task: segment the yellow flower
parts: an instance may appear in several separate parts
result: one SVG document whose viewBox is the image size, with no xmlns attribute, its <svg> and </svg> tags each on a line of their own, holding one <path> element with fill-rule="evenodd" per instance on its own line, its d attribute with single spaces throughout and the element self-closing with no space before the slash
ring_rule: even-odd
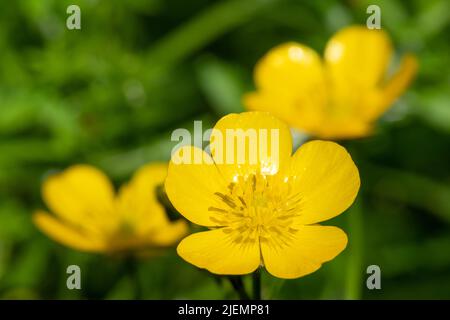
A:
<svg viewBox="0 0 450 320">
<path fill-rule="evenodd" d="M 40 230 L 56 241 L 77 250 L 91 252 L 116 253 L 126 251 L 153 249 L 174 244 L 187 233 L 187 224 L 183 221 L 170 222 L 167 217 L 163 208 L 158 202 L 155 188 L 163 183 L 167 172 L 167 164 L 151 164 L 139 169 L 130 182 L 121 187 L 119 194 L 115 195 L 114 189 L 107 176 L 95 168 L 87 165 L 76 165 L 71 167 L 59 174 L 50 176 L 43 184 L 42 191 L 42 196 L 48 207 L 55 215 L 42 211 L 37 211 L 33 216 L 33 220 Z"/>
<path fill-rule="evenodd" d="M 237 275 L 250 273 L 262 265 L 274 276 L 282 278 L 295 278 L 311 273 L 320 268 L 321 264 L 332 259 L 346 247 L 347 235 L 337 227 L 317 225 L 318 223 L 337 216 L 349 207 L 355 198 L 360 186 L 358 170 L 346 150 L 334 142 L 314 141 L 304 144 L 292 156 L 292 142 L 289 129 L 286 124 L 267 113 L 261 112 L 246 112 L 239 114 L 231 114 L 224 117 L 217 123 L 213 131 L 222 133 L 224 138 L 231 130 L 247 132 L 250 128 L 260 132 L 274 130 L 278 131 L 278 139 L 262 139 L 260 135 L 252 144 L 248 140 L 240 147 L 244 152 L 243 162 L 225 161 L 221 157 L 225 151 L 237 145 L 238 141 L 225 138 L 221 148 L 216 144 L 211 156 L 201 149 L 191 146 L 184 146 L 173 154 L 165 184 L 167 194 L 174 207 L 189 220 L 196 224 L 212 229 L 192 234 L 181 241 L 177 249 L 178 254 L 189 263 L 217 274 Z M 260 152 L 267 146 L 270 151 L 273 144 L 277 145 L 277 153 Z M 203 159 L 203 162 L 183 161 L 187 155 L 194 159 Z M 254 154 L 259 155 L 256 162 L 248 162 Z"/>
<path fill-rule="evenodd" d="M 355 138 L 369 135 L 373 130 L 374 123 L 404 91 L 408 86 L 417 70 L 417 60 L 410 54 L 404 56 L 397 72 L 391 78 L 386 75 L 393 51 L 389 37 L 383 30 L 370 30 L 363 26 L 350 26 L 339 31 L 331 38 L 326 47 L 323 62 L 317 53 L 308 47 L 294 42 L 283 44 L 272 49 L 257 64 L 254 75 L 257 91 L 246 95 L 243 102 L 249 110 L 267 111 L 287 122 L 290 126 L 305 131 L 314 136 L 328 139 Z"/>
</svg>

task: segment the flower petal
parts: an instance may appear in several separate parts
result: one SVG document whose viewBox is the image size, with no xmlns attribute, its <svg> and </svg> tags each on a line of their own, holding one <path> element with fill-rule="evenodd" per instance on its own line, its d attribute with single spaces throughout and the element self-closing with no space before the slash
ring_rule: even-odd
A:
<svg viewBox="0 0 450 320">
<path fill-rule="evenodd" d="M 373 124 L 366 121 L 362 121 L 361 119 L 356 117 L 349 116 L 341 119 L 329 119 L 325 122 L 315 128 L 313 132 L 315 136 L 320 138 L 333 140 L 334 139 L 354 139 L 366 136 L 372 133 L 373 129 Z"/>
<path fill-rule="evenodd" d="M 313 50 L 301 44 L 290 42 L 278 46 L 270 50 L 258 63 L 255 69 L 255 83 L 258 91 L 244 96 L 244 105 L 250 110 L 270 112 L 292 126 L 311 132 L 322 118 L 327 101 L 326 82 L 322 63 L 318 54 Z"/>
<path fill-rule="evenodd" d="M 414 77 L 417 71 L 418 67 L 418 63 L 416 57 L 410 54 L 408 54 L 403 57 L 399 69 L 387 83 L 381 88 L 384 101 L 382 105 L 384 108 L 380 109 L 380 114 L 396 100 L 406 89 L 410 84 Z"/>
<path fill-rule="evenodd" d="M 363 26 L 351 26 L 338 31 L 329 41 L 325 50 L 325 57 L 326 69 L 334 87 L 353 91 L 345 92 L 346 94 L 364 89 L 373 88 L 382 80 L 385 74 L 392 55 L 392 48 L 389 36 L 382 30 L 371 30 Z"/>
<path fill-rule="evenodd" d="M 370 122 L 375 118 L 368 116 L 380 108 L 380 99 L 374 95 L 384 80 L 392 54 L 392 46 L 388 34 L 382 30 L 371 30 L 363 26 L 351 26 L 338 31 L 329 41 L 325 50 L 325 66 L 329 83 L 330 117 L 337 119 L 350 119 L 355 122 Z"/>
<path fill-rule="evenodd" d="M 363 98 L 362 105 L 367 106 L 361 112 L 366 121 L 373 121 L 382 115 L 408 87 L 413 79 L 417 71 L 418 65 L 417 59 L 412 54 L 406 54 L 402 60 L 399 69 L 386 83 L 380 84 L 380 86 L 367 93 Z"/>
<path fill-rule="evenodd" d="M 300 94 L 314 95 L 317 89 L 324 90 L 325 81 L 321 59 L 317 53 L 309 47 L 294 42 L 290 42 L 278 46 L 270 50 L 257 64 L 255 70 L 255 79 L 256 85 L 259 90 L 283 93 L 287 95 L 296 96 Z"/>
<path fill-rule="evenodd" d="M 172 225 L 166 213 L 164 208 L 159 202 L 157 198 L 157 188 L 163 186 L 167 173 L 168 164 L 162 163 L 153 163 L 144 166 L 135 173 L 131 181 L 120 189 L 117 205 L 122 220 L 132 227 L 137 236 L 151 240 L 155 237 L 161 238 L 161 231 L 172 233 Z M 174 231 L 178 232 L 184 227 L 185 232 L 187 229 L 187 225 L 184 221 L 180 221 Z M 182 233 L 178 238 L 173 240 L 174 242 L 184 235 Z M 168 235 L 167 239 L 172 239 L 172 236 Z"/>
<path fill-rule="evenodd" d="M 353 202 L 359 189 L 360 183 L 358 170 L 350 156 L 344 148 L 333 142 L 319 141 L 313 141 L 304 144 L 297 151 L 292 158 L 291 171 L 291 178 L 293 178 L 293 189 L 297 191 L 301 198 L 301 208 L 300 215 L 295 222 L 298 224 L 312 224 L 327 220 L 338 215 L 348 208 Z"/>
<path fill-rule="evenodd" d="M 55 241 L 77 250 L 89 252 L 102 252 L 106 250 L 106 246 L 102 239 L 85 233 L 60 221 L 44 211 L 38 211 L 33 214 L 33 221 L 40 230 Z"/>
<path fill-rule="evenodd" d="M 286 124 L 268 113 L 262 112 L 246 112 L 239 114 L 230 114 L 222 118 L 218 121 L 211 134 L 211 153 L 215 163 L 221 173 L 227 182 L 231 182 L 235 180 L 237 175 L 243 176 L 259 173 L 265 175 L 275 175 L 289 164 L 289 159 L 292 152 L 292 139 L 289 129 Z"/>
<path fill-rule="evenodd" d="M 261 250 L 265 267 L 269 273 L 276 277 L 288 279 L 297 278 L 311 273 L 320 268 L 322 263 L 331 260 L 344 250 L 347 244 L 347 236 L 341 229 L 334 227 L 314 225 L 315 226 L 303 226 L 299 228 L 290 242 L 281 245 L 268 241 L 261 242 Z"/>
<path fill-rule="evenodd" d="M 75 165 L 60 173 L 49 177 L 45 181 L 42 188 L 43 197 L 49 209 L 64 220 L 75 226 L 86 228 L 93 231 L 103 229 L 115 222 L 114 211 L 114 190 L 108 178 L 100 171 L 93 167 L 86 165 Z"/>
<path fill-rule="evenodd" d="M 269 112 L 280 119 L 284 121 L 292 127 L 299 129 L 310 134 L 315 134 L 318 128 L 322 127 L 323 121 L 328 120 L 323 118 L 324 114 L 320 108 L 320 104 L 315 103 L 315 101 L 307 102 L 308 97 L 298 92 L 298 96 L 294 98 L 281 95 L 271 92 L 266 91 L 264 92 L 255 92 L 246 94 L 243 99 L 243 102 L 247 109 L 253 111 L 258 111 Z M 320 97 L 327 97 L 324 95 Z"/>
<path fill-rule="evenodd" d="M 153 245 L 160 246 L 168 246 L 172 245 L 176 243 L 184 236 L 188 233 L 188 226 L 185 220 L 177 220 L 172 222 L 166 226 L 160 229 L 152 235 L 150 240 Z"/>
<path fill-rule="evenodd" d="M 168 198 L 176 209 L 187 219 L 196 224 L 204 226 L 220 226 L 220 223 L 211 219 L 210 208 L 214 207 L 217 208 L 221 206 L 220 200 L 214 193 L 221 193 L 226 194 L 226 186 L 223 181 L 223 179 L 211 158 L 207 153 L 198 148 L 190 146 L 184 146 L 179 149 L 172 155 L 172 159 L 169 165 L 168 174 L 165 183 L 165 188 Z"/>
<path fill-rule="evenodd" d="M 240 242 L 236 242 L 230 235 L 228 228 L 214 229 L 216 230 L 195 233 L 182 240 L 178 246 L 177 251 L 180 256 L 188 262 L 200 268 L 204 268 L 213 273 L 218 274 L 237 275 L 250 273 L 257 269 L 260 264 L 260 250 L 258 241 Z"/>
</svg>

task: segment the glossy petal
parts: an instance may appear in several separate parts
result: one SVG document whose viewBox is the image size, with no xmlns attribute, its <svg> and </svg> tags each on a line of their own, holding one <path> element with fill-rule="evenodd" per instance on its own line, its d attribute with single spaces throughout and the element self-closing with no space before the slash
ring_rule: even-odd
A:
<svg viewBox="0 0 450 320">
<path fill-rule="evenodd" d="M 335 227 L 321 226 L 316 225 L 314 226 L 307 226 L 299 227 L 292 239 L 288 242 L 283 244 L 279 244 L 268 241 L 261 242 L 261 250 L 265 267 L 270 274 L 280 278 L 291 279 L 303 276 L 313 272 L 320 268 L 321 264 L 334 258 L 346 247 L 347 241 L 347 235 L 340 229 Z"/>
<path fill-rule="evenodd" d="M 293 181 L 293 189 L 297 191 L 301 198 L 301 206 L 300 216 L 295 223 L 300 225 L 305 224 L 312 224 L 327 220 L 338 215 L 348 208 L 353 202 L 359 190 L 360 182 L 358 170 L 350 156 L 344 148 L 333 142 L 317 141 L 312 141 L 301 146 L 294 155 L 292 159 L 291 174 Z"/>
<path fill-rule="evenodd" d="M 259 90 L 266 91 L 284 92 L 288 95 L 297 95 L 299 91 L 305 90 L 305 93 L 312 94 L 315 92 L 308 92 L 311 90 L 315 91 L 322 90 L 325 83 L 322 64 L 320 57 L 315 51 L 308 47 L 294 42 L 290 42 L 278 46 L 270 50 L 257 64 L 255 70 L 255 79 L 256 85 Z"/>
<path fill-rule="evenodd" d="M 350 26 L 339 31 L 329 41 L 325 50 L 325 63 L 329 86 L 329 107 L 326 117 L 338 130 L 333 138 L 350 138 L 367 135 L 370 130 L 350 130 L 354 133 L 347 136 L 341 134 L 346 126 L 355 127 L 351 124 L 361 127 L 366 126 L 374 119 L 367 116 L 379 108 L 379 98 L 374 95 L 379 85 L 383 82 L 392 54 L 392 46 L 388 35 L 382 30 L 371 30 L 363 26 Z M 324 122 L 322 127 L 326 126 L 328 122 Z M 327 135 L 320 135 L 324 139 Z"/>
<path fill-rule="evenodd" d="M 200 268 L 204 268 L 213 273 L 230 275 L 247 274 L 253 272 L 260 264 L 260 251 L 258 241 L 237 243 L 230 235 L 227 228 L 221 228 L 215 230 L 197 233 L 193 234 L 182 240 L 177 249 L 178 254 L 186 261 Z"/>
<path fill-rule="evenodd" d="M 364 26 L 353 26 L 342 29 L 331 38 L 326 47 L 325 54 L 326 69 L 333 85 L 343 89 L 350 89 L 354 91 L 370 88 L 374 88 L 383 79 L 392 55 L 392 46 L 388 35 L 382 30 L 372 30 L 368 29 Z"/>
<path fill-rule="evenodd" d="M 40 230 L 55 241 L 77 250 L 89 252 L 101 252 L 107 250 L 104 241 L 100 238 L 77 229 L 77 228 L 64 223 L 47 213 L 42 211 L 38 211 L 33 214 L 33 221 Z"/>
<path fill-rule="evenodd" d="M 215 126 L 211 135 L 211 154 L 220 172 L 228 183 L 235 180 L 237 175 L 245 176 L 249 174 L 260 173 L 267 175 L 275 175 L 289 164 L 289 160 L 292 150 L 292 139 L 289 129 L 286 124 L 268 113 L 262 112 L 246 112 L 239 114 L 230 114 L 220 119 Z"/>
<path fill-rule="evenodd" d="M 278 46 L 270 50 L 258 63 L 255 69 L 255 80 L 258 91 L 244 96 L 244 105 L 250 110 L 270 112 L 292 126 L 299 127 L 308 131 L 318 123 L 322 117 L 322 113 L 327 101 L 326 83 L 321 60 L 315 51 L 298 43 L 290 42 Z"/>
<path fill-rule="evenodd" d="M 213 194 L 219 192 L 226 193 L 226 185 L 216 166 L 209 155 L 197 147 L 186 146 L 179 149 L 173 154 L 172 159 L 169 165 L 168 174 L 165 183 L 165 189 L 168 197 L 175 208 L 186 218 L 192 222 L 204 226 L 218 226 L 219 224 L 211 219 L 209 208 L 214 207 L 219 207 L 220 203 L 218 204 L 219 198 Z"/>
</svg>

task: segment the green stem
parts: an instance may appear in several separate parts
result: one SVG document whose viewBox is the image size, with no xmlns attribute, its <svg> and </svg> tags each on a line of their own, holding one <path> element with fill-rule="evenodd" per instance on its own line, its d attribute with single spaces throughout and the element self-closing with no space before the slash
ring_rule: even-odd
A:
<svg viewBox="0 0 450 320">
<path fill-rule="evenodd" d="M 363 228 L 363 218 L 361 205 L 361 201 L 357 200 L 353 205 L 350 211 L 347 215 L 349 227 L 349 237 L 350 241 L 346 281 L 345 298 L 347 299 L 354 300 L 361 299 L 362 295 L 363 281 L 363 249 L 364 245 Z"/>
<path fill-rule="evenodd" d="M 253 274 L 252 276 L 253 282 L 253 300 L 261 300 L 261 272 L 259 267 Z"/>
<path fill-rule="evenodd" d="M 281 290 L 286 281 L 286 279 L 277 279 L 272 286 L 270 296 L 267 298 L 271 300 L 278 297 Z"/>
<path fill-rule="evenodd" d="M 250 300 L 250 298 L 247 293 L 244 287 L 243 281 L 241 276 L 228 276 L 228 278 L 231 284 L 241 300 Z"/>
<path fill-rule="evenodd" d="M 125 266 L 127 273 L 129 276 L 132 282 L 133 288 L 133 299 L 139 300 L 142 299 L 142 288 L 140 279 L 139 274 L 138 262 L 137 261 L 134 257 L 128 257 L 125 262 Z"/>
</svg>

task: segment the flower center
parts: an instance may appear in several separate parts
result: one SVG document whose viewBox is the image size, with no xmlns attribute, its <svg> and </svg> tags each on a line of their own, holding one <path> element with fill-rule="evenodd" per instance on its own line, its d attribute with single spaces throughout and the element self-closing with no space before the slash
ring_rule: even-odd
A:
<svg viewBox="0 0 450 320">
<path fill-rule="evenodd" d="M 287 177 L 283 180 L 275 176 L 257 174 L 253 174 L 248 176 L 236 176 L 235 182 L 228 184 L 228 192 L 225 194 L 217 192 L 213 195 L 217 198 L 217 206 L 208 208 L 211 214 L 211 221 L 222 226 L 228 227 L 223 230 L 231 236 L 233 241 L 240 243 L 259 241 L 269 241 L 276 245 L 280 245 L 287 244 L 292 237 L 297 231 L 292 225 L 294 218 L 300 216 L 301 206 L 301 197 L 297 194 L 292 192 L 292 184 Z"/>
</svg>

